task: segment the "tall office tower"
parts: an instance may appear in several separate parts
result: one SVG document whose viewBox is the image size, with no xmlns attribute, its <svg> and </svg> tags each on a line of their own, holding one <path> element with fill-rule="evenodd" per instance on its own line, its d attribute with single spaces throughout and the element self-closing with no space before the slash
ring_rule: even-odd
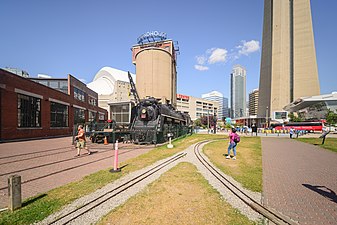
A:
<svg viewBox="0 0 337 225">
<path fill-rule="evenodd" d="M 311 13 L 310 0 L 264 0 L 264 13 L 263 32 L 261 61 L 259 91 L 258 116 L 263 117 L 273 117 L 275 111 L 283 111 L 283 107 L 300 97 L 306 96 L 319 95 L 320 91 L 313 34 Z"/>
<path fill-rule="evenodd" d="M 227 117 L 228 117 L 228 99 L 224 97 L 223 98 L 223 94 L 217 91 L 212 91 L 212 92 L 204 94 L 202 94 L 202 98 L 208 100 L 216 102 L 218 102 L 219 106 L 217 114 L 217 118 L 218 120 L 222 120 Z"/>
<path fill-rule="evenodd" d="M 257 115 L 258 107 L 259 91 L 258 89 L 254 89 L 250 94 L 249 92 L 249 104 L 248 102 L 249 108 L 249 115 L 257 116 L 255 115 Z"/>
<path fill-rule="evenodd" d="M 132 60 L 136 67 L 136 87 L 140 98 L 145 98 L 149 96 L 162 99 L 162 102 L 169 101 L 176 108 L 177 83 L 176 60 L 176 55 L 178 50 L 174 45 L 172 40 L 168 40 L 165 33 L 155 31 L 153 32 L 147 32 L 138 38 L 138 44 L 132 47 L 132 52 L 133 56 Z"/>
<path fill-rule="evenodd" d="M 230 88 L 231 108 L 231 118 L 235 118 L 242 117 L 246 116 L 246 72 L 245 68 L 240 65 L 235 65 L 232 70 L 231 77 Z"/>
</svg>

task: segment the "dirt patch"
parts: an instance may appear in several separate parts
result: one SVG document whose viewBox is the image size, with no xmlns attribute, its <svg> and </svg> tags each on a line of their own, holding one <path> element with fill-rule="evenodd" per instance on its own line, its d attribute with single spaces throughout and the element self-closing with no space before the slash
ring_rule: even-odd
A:
<svg viewBox="0 0 337 225">
<path fill-rule="evenodd" d="M 188 163 L 181 163 L 166 173 L 158 180 L 149 185 L 144 191 L 131 199 L 125 204 L 114 210 L 98 224 L 159 224 L 163 225 L 168 224 L 254 224 L 223 200 L 220 194 L 212 188 L 202 176 L 196 171 L 196 167 Z"/>
</svg>

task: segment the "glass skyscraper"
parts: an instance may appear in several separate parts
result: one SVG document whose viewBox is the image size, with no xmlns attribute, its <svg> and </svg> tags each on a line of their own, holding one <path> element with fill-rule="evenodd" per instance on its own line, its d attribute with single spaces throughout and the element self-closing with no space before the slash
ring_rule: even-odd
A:
<svg viewBox="0 0 337 225">
<path fill-rule="evenodd" d="M 230 78 L 230 84 L 231 114 L 231 118 L 235 118 L 242 117 L 246 116 L 246 70 L 243 66 L 239 65 L 235 65 L 232 70 L 232 72 Z"/>
<path fill-rule="evenodd" d="M 217 116 L 218 120 L 222 120 L 227 117 L 228 117 L 228 99 L 224 97 L 223 98 L 223 94 L 217 91 L 212 91 L 212 92 L 204 94 L 202 94 L 202 98 L 208 100 L 216 102 L 218 102 L 219 105 L 218 112 Z"/>
</svg>

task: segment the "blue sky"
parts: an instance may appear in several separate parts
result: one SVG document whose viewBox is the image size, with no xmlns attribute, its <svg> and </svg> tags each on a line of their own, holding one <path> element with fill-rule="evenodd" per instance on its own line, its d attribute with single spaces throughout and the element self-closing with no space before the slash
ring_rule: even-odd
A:
<svg viewBox="0 0 337 225">
<path fill-rule="evenodd" d="M 260 69 L 263 11 L 263 0 L 235 0 L 183 1 L 179 0 L 165 1 L 133 1 L 129 0 L 117 1 L 100 0 L 94 1 L 84 0 L 60 1 L 24 0 L 0 0 L 0 67 L 12 67 L 24 69 L 34 78 L 38 74 L 47 74 L 56 78 L 66 77 L 69 73 L 86 82 L 91 82 L 94 76 L 101 67 L 108 66 L 135 73 L 135 67 L 131 61 L 131 47 L 136 43 L 139 36 L 148 31 L 157 31 L 166 32 L 168 37 L 179 43 L 180 54 L 178 58 L 178 93 L 200 97 L 204 93 L 214 90 L 220 91 L 225 97 L 229 97 L 229 77 L 233 65 L 238 64 L 243 65 L 247 70 L 247 93 L 258 87 Z M 313 23 L 321 93 L 326 94 L 337 90 L 336 64 L 337 60 L 337 46 L 334 41 L 337 36 L 337 0 L 311 0 Z"/>
</svg>

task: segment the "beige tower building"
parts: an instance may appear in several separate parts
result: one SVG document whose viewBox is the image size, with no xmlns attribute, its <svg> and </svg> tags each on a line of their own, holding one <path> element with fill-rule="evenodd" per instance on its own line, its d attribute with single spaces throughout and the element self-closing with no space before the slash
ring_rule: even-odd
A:
<svg viewBox="0 0 337 225">
<path fill-rule="evenodd" d="M 249 116 L 255 116 L 257 115 L 258 107 L 259 91 L 258 89 L 254 89 L 253 91 L 249 93 Z"/>
<path fill-rule="evenodd" d="M 300 97 L 308 96 L 319 95 L 320 91 L 317 66 L 311 15 L 310 0 L 264 0 L 264 16 L 263 29 L 262 50 L 260 75 L 258 111 L 258 116 L 263 117 L 273 117 L 275 112 L 282 111 L 286 105 Z"/>
<path fill-rule="evenodd" d="M 132 47 L 133 57 L 133 62 L 136 66 L 136 86 L 140 99 L 145 98 L 149 96 L 161 99 L 164 101 L 168 100 L 176 108 L 177 81 L 176 68 L 176 50 L 174 47 L 172 40 L 161 40 L 145 43 L 141 43 Z"/>
</svg>

